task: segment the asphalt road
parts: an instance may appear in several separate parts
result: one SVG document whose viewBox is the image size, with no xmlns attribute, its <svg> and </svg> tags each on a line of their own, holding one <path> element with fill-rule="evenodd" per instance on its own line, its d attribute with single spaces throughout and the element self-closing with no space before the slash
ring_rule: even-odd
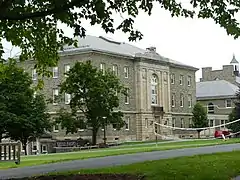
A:
<svg viewBox="0 0 240 180">
<path fill-rule="evenodd" d="M 235 150 L 240 150 L 240 144 L 232 144 L 228 145 L 211 146 L 195 148 L 180 149 L 163 151 L 148 152 L 142 153 L 124 155 L 112 156 L 98 158 L 94 158 L 82 160 L 77 160 L 65 162 L 49 164 L 35 166 L 18 168 L 4 170 L 0 170 L 0 179 L 19 178 L 27 177 L 35 175 L 40 175 L 52 172 L 66 171 L 84 169 L 110 167 L 120 165 L 125 165 L 140 162 L 151 160 L 155 160 L 171 158 L 185 156 L 189 156 L 201 154 L 209 154 L 219 152 L 229 152 Z"/>
</svg>

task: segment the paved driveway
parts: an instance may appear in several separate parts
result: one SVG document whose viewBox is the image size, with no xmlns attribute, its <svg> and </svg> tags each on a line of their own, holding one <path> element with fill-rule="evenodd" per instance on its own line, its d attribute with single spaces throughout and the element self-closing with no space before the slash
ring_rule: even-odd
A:
<svg viewBox="0 0 240 180">
<path fill-rule="evenodd" d="M 94 158 L 82 160 L 77 160 L 65 162 L 49 164 L 35 166 L 18 168 L 5 170 L 0 170 L 0 179 L 17 178 L 26 177 L 28 176 L 39 175 L 51 172 L 67 171 L 72 170 L 76 170 L 88 168 L 95 168 L 110 167 L 120 165 L 124 165 L 151 160 L 155 160 L 164 159 L 183 156 L 188 156 L 200 154 L 209 154 L 217 152 L 229 152 L 235 150 L 240 150 L 240 144 L 233 144 L 229 145 L 225 145 L 211 146 L 195 148 L 180 149 L 163 151 L 148 152 L 142 153 L 124 155 L 112 156 L 98 158 Z"/>
</svg>

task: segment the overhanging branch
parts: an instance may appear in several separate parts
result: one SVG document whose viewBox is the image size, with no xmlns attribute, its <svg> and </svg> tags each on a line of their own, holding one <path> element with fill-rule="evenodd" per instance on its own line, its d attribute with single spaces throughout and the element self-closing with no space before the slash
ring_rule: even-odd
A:
<svg viewBox="0 0 240 180">
<path fill-rule="evenodd" d="M 61 13 L 61 12 L 66 11 L 75 6 L 81 7 L 82 6 L 86 4 L 88 2 L 85 0 L 72 0 L 72 2 L 64 4 L 60 6 L 47 10 L 40 11 L 31 13 L 25 12 L 24 12 L 21 14 L 9 11 L 5 13 L 0 13 L 0 20 L 22 20 L 38 18 L 44 17 L 50 15 Z"/>
</svg>

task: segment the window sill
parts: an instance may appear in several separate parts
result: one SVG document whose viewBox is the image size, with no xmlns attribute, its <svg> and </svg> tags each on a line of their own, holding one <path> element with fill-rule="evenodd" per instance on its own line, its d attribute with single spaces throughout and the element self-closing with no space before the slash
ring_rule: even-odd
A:
<svg viewBox="0 0 240 180">
<path fill-rule="evenodd" d="M 59 130 L 55 130 L 52 132 L 57 133 L 59 132 Z"/>
</svg>

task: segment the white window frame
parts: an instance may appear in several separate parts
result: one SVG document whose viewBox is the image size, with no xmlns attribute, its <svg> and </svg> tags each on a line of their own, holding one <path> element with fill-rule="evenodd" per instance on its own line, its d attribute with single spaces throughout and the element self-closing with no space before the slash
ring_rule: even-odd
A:
<svg viewBox="0 0 240 180">
<path fill-rule="evenodd" d="M 157 105 L 158 103 L 158 79 L 156 75 L 154 73 L 151 78 L 151 104 L 153 105 Z M 153 92 L 154 90 L 154 94 Z"/>
<path fill-rule="evenodd" d="M 57 66 L 52 68 L 53 76 L 54 79 L 58 78 L 59 75 L 58 68 Z"/>
<path fill-rule="evenodd" d="M 116 125 L 116 124 L 112 124 L 112 127 L 115 132 L 116 130 L 116 128 L 114 128 L 114 125 Z"/>
<path fill-rule="evenodd" d="M 129 89 L 126 89 L 126 91 L 127 95 L 125 95 L 124 100 L 125 104 L 129 104 Z"/>
<path fill-rule="evenodd" d="M 53 132 L 55 133 L 59 132 L 59 124 L 55 124 L 53 127 Z M 57 130 L 56 128 L 57 126 Z"/>
<path fill-rule="evenodd" d="M 65 104 L 70 104 L 71 98 L 71 94 L 66 93 L 65 92 L 64 97 Z M 67 100 L 68 100 L 68 101 L 67 102 Z"/>
<path fill-rule="evenodd" d="M 71 68 L 69 64 L 65 64 L 64 67 L 65 78 L 66 77 L 67 77 L 66 73 L 69 72 L 70 68 Z"/>
<path fill-rule="evenodd" d="M 192 77 L 190 76 L 188 76 L 187 83 L 187 84 L 190 88 L 192 82 L 190 81 L 192 81 Z"/>
<path fill-rule="evenodd" d="M 115 63 L 112 67 L 112 71 L 115 76 L 119 75 L 118 74 L 118 67 Z"/>
<path fill-rule="evenodd" d="M 145 118 L 145 128 L 148 128 L 148 118 Z"/>
<path fill-rule="evenodd" d="M 84 129 L 78 128 L 78 132 L 84 132 L 86 130 Z"/>
<path fill-rule="evenodd" d="M 41 149 L 43 153 L 47 153 L 48 151 L 47 150 L 47 146 L 48 145 L 44 144 L 42 145 L 42 149 Z M 45 151 L 43 147 L 46 147 L 46 149 Z"/>
<path fill-rule="evenodd" d="M 232 108 L 232 100 L 230 99 L 226 99 L 225 102 L 225 107 L 228 108 Z M 230 101 L 230 106 L 228 106 L 228 101 Z"/>
<path fill-rule="evenodd" d="M 124 77 L 127 78 L 129 77 L 129 67 L 124 67 Z"/>
<path fill-rule="evenodd" d="M 175 84 L 175 74 L 171 74 L 170 76 L 171 84 Z"/>
<path fill-rule="evenodd" d="M 130 129 L 130 117 L 127 117 L 125 122 L 127 126 L 125 126 L 125 130 L 129 131 Z"/>
<path fill-rule="evenodd" d="M 192 96 L 190 95 L 188 95 L 188 107 L 191 108 L 192 106 Z"/>
<path fill-rule="evenodd" d="M 192 118 L 189 118 L 189 129 L 190 127 L 191 129 L 190 125 L 194 125 L 193 124 Z"/>
<path fill-rule="evenodd" d="M 104 74 L 105 74 L 106 68 L 106 64 L 104 63 L 100 63 L 100 69 L 103 73 Z"/>
<path fill-rule="evenodd" d="M 184 79 L 183 75 L 180 75 L 179 80 L 179 84 L 182 85 L 183 85 L 183 79 Z"/>
<path fill-rule="evenodd" d="M 216 126 L 215 125 L 215 120 L 213 119 L 209 119 L 209 124 L 208 122 L 209 127 L 211 127 Z M 212 126 L 211 125 L 210 121 L 211 123 L 211 120 L 213 124 L 212 125 Z"/>
<path fill-rule="evenodd" d="M 183 94 L 180 94 L 180 107 L 184 107 L 184 98 Z"/>
<path fill-rule="evenodd" d="M 58 103 L 59 102 L 54 102 L 55 100 L 55 96 L 59 96 L 59 89 L 57 88 L 53 88 L 53 105 L 57 105 Z M 57 92 L 57 93 L 56 94 L 56 92 Z"/>
<path fill-rule="evenodd" d="M 171 97 L 171 106 L 174 107 L 175 107 L 175 93 L 173 93 Z"/>
<path fill-rule="evenodd" d="M 175 127 L 176 119 L 177 118 L 172 118 L 172 127 Z"/>
<path fill-rule="evenodd" d="M 32 69 L 32 80 L 35 80 L 33 81 L 37 80 L 37 73 L 36 69 Z"/>
<path fill-rule="evenodd" d="M 180 118 L 181 126 L 180 124 L 181 128 L 183 128 L 185 127 L 184 121 L 184 118 Z"/>
</svg>

